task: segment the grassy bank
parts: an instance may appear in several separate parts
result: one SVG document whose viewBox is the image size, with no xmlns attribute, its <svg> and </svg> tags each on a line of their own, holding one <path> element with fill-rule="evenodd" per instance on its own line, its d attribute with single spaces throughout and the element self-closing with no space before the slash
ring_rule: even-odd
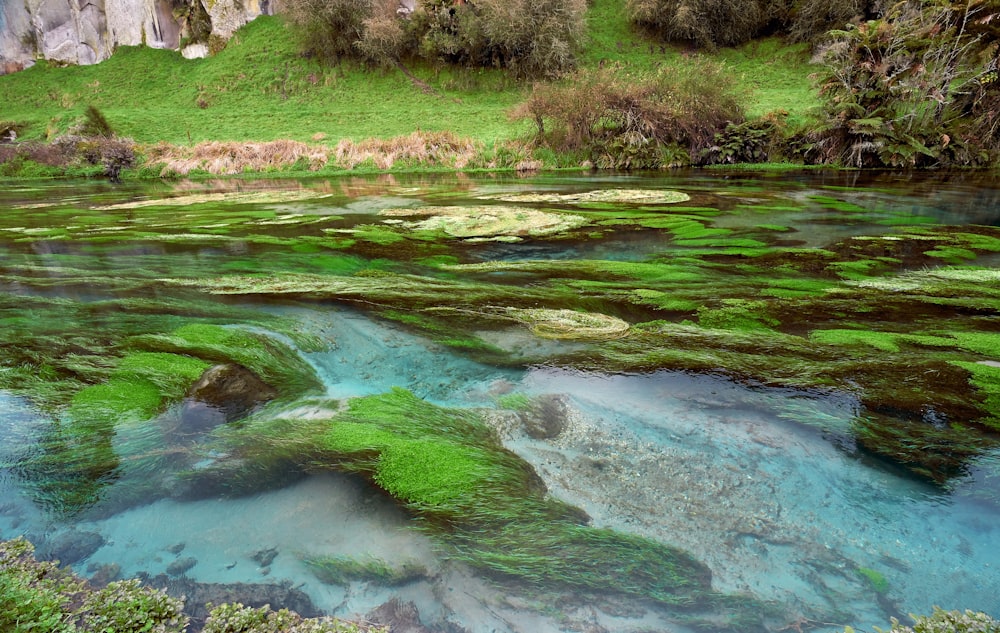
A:
<svg viewBox="0 0 1000 633">
<path fill-rule="evenodd" d="M 177 52 L 124 46 L 110 59 L 94 66 L 60 67 L 43 61 L 27 71 L 0 77 L 0 120 L 21 124 L 20 139 L 49 141 L 72 128 L 90 104 L 99 108 L 118 133 L 144 145 L 162 141 L 181 146 L 209 140 L 260 141 L 288 139 L 334 146 L 342 139 L 390 138 L 418 131 L 447 131 L 489 146 L 498 141 L 529 136 L 531 124 L 510 122 L 506 112 L 530 93 L 531 83 L 516 81 L 500 70 L 437 68 L 422 63 L 410 70 L 432 90 L 420 86 L 398 70 L 374 70 L 350 61 L 331 68 L 301 55 L 293 33 L 282 19 L 263 16 L 238 32 L 223 51 L 208 59 L 186 61 Z M 810 83 L 806 49 L 768 40 L 717 53 L 746 88 L 750 117 L 782 109 L 801 119 L 818 103 Z M 616 1 L 598 0 L 588 10 L 589 42 L 580 59 L 584 68 L 615 63 L 640 71 L 685 62 L 690 53 L 678 47 L 662 47 L 633 32 Z"/>
</svg>

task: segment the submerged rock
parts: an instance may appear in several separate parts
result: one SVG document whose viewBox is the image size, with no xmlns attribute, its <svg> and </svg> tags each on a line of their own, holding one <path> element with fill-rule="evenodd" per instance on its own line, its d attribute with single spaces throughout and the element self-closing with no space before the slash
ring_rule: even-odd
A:
<svg viewBox="0 0 1000 633">
<path fill-rule="evenodd" d="M 167 574 L 174 576 L 181 576 L 193 567 L 198 563 L 197 559 L 193 557 L 185 557 L 183 558 L 179 558 L 168 565 L 166 570 Z"/>
<path fill-rule="evenodd" d="M 39 548 L 38 553 L 40 559 L 57 561 L 64 565 L 73 565 L 87 558 L 93 554 L 105 544 L 105 540 L 99 533 L 76 530 L 60 534 L 45 541 L 43 545 Z"/>
<path fill-rule="evenodd" d="M 121 574 L 121 568 L 119 564 L 115 563 L 104 564 L 104 565 L 88 567 L 88 572 L 92 574 L 90 581 L 91 585 L 104 586 L 120 578 Z"/>
<path fill-rule="evenodd" d="M 163 574 L 152 576 L 141 574 L 140 578 L 145 585 L 166 591 L 170 596 L 185 597 L 184 613 L 191 618 L 191 630 L 200 630 L 209 614 L 208 603 L 215 605 L 236 602 L 257 608 L 269 605 L 275 610 L 288 609 L 305 618 L 319 617 L 321 614 L 306 593 L 287 584 L 239 583 L 205 583 L 197 582 L 186 577 L 172 578 Z"/>
<path fill-rule="evenodd" d="M 261 549 L 255 552 L 251 555 L 251 559 L 258 563 L 261 567 L 268 568 L 279 553 L 277 549 L 272 547 L 272 548 Z"/>
<path fill-rule="evenodd" d="M 520 419 L 526 434 L 533 439 L 552 439 L 561 434 L 568 424 L 568 418 L 570 411 L 566 397 L 559 394 L 545 394 L 534 399 L 529 408 L 519 413 Z"/>
<path fill-rule="evenodd" d="M 367 614 L 366 619 L 377 625 L 386 626 L 394 633 L 431 633 L 431 629 L 429 629 L 422 624 L 417 607 L 413 602 L 403 602 L 397 598 L 393 598 Z"/>
<path fill-rule="evenodd" d="M 275 398 L 278 392 L 248 369 L 238 364 L 228 363 L 211 366 L 189 390 L 182 411 L 182 428 L 191 431 L 206 431 L 222 422 L 228 422 L 244 416 L 257 406 Z"/>
</svg>

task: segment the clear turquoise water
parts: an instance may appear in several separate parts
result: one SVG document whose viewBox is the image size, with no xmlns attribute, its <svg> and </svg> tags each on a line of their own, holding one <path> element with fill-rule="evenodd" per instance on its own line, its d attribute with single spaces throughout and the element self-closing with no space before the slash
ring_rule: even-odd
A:
<svg viewBox="0 0 1000 633">
<path fill-rule="evenodd" d="M 982 466 L 1000 460 L 1000 452 L 986 452 L 945 487 L 930 484 L 857 450 L 849 433 L 821 432 L 802 421 L 822 417 L 826 429 L 847 427 L 861 406 L 849 393 L 801 391 L 741 384 L 722 375 L 661 371 L 645 374 L 605 374 L 543 364 L 507 369 L 480 363 L 354 308 L 332 304 L 262 306 L 296 320 L 304 331 L 322 340 L 322 351 L 302 352 L 334 399 L 376 394 L 399 386 L 442 406 L 494 408 L 498 393 L 556 394 L 568 405 L 570 425 L 550 440 L 532 439 L 498 421 L 504 444 L 534 466 L 554 495 L 587 511 L 595 524 L 645 536 L 686 549 L 712 568 L 714 589 L 744 591 L 779 606 L 785 625 L 806 617 L 814 631 L 841 631 L 846 624 L 865 630 L 907 613 L 928 613 L 934 607 L 982 610 L 1000 618 L 1000 484 Z M 453 565 L 390 502 L 351 477 L 326 474 L 301 479 L 284 488 L 236 498 L 156 499 L 125 509 L 96 507 L 76 520 L 52 515 L 35 505 L 9 467 L 19 451 L 29 450 L 50 419 L 22 398 L 0 391 L 0 536 L 52 537 L 72 529 L 100 533 L 106 543 L 76 568 L 83 573 L 107 562 L 121 565 L 123 575 L 163 573 L 179 555 L 169 549 L 183 542 L 183 554 L 198 560 L 186 575 L 201 582 L 289 582 L 307 592 L 321 610 L 343 617 L 358 617 L 393 596 L 416 602 L 426 624 L 440 627 L 449 619 L 472 631 L 558 631 L 561 618 L 533 612 L 522 600 L 505 598 L 503 589 Z M 898 181 L 843 194 L 844 176 L 666 177 L 549 178 L 541 181 L 462 181 L 468 197 L 515 191 L 592 189 L 601 186 L 682 187 L 694 193 L 698 204 L 725 208 L 772 198 L 775 188 L 792 201 L 834 192 L 846 201 L 883 210 L 885 217 L 917 216 L 951 224 L 1000 224 L 1000 195 L 981 183 L 916 182 L 901 196 Z M 298 557 L 305 553 L 420 561 L 436 573 L 432 578 L 392 589 L 359 582 L 343 588 L 319 583 Z M 641 259 L 662 249 L 662 242 L 652 235 L 626 235 L 596 243 L 562 244 L 557 242 L 469 247 L 469 260 L 574 258 Z M 809 247 L 875 230 L 878 213 L 855 220 L 817 204 L 804 210 L 726 216 L 719 226 L 748 227 L 764 223 L 795 225 L 794 239 Z M 157 258 L 167 270 L 178 256 L 208 268 L 225 262 L 239 245 L 195 249 L 151 244 L 140 250 L 124 244 L 98 256 L 110 275 L 142 257 Z M 381 206 L 413 202 L 408 183 L 368 184 L 370 195 L 298 204 L 296 211 L 362 217 Z M 2 202 L 11 207 L 29 200 L 79 205 L 165 193 L 94 188 L 81 191 L 42 186 L 39 191 L 6 192 Z M 486 340 L 505 348 L 527 348 L 533 356 L 555 355 L 576 345 L 537 339 L 521 332 L 497 331 Z M 593 615 L 608 630 L 686 630 L 680 624 L 665 624 L 648 613 Z M 44 263 L 50 253 L 9 243 L 0 247 L 1 261 Z M 888 582 L 885 593 L 876 593 L 857 568 L 873 569 Z M 273 547 L 281 553 L 265 571 L 251 557 L 252 552 Z M 823 620 L 816 614 L 851 613 L 853 619 Z M 68 293 L 79 299 L 94 298 L 83 289 Z"/>
</svg>

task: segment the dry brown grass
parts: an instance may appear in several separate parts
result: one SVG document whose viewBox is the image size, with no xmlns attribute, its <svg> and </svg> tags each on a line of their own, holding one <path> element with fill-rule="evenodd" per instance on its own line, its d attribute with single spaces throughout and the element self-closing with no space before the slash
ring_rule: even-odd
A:
<svg viewBox="0 0 1000 633">
<path fill-rule="evenodd" d="M 203 170 L 215 175 L 230 175 L 250 171 L 264 172 L 285 169 L 302 162 L 311 170 L 317 170 L 328 163 L 328 149 L 321 146 L 311 146 L 301 142 L 288 140 L 279 140 L 267 142 L 222 142 L 212 141 L 199 143 L 191 147 L 176 146 L 163 143 L 147 148 L 147 163 L 162 165 L 162 174 L 186 175 L 195 170 Z"/>
<path fill-rule="evenodd" d="M 162 143 L 146 148 L 147 164 L 161 166 L 161 175 L 187 175 L 195 169 L 218 175 L 285 170 L 295 166 L 318 170 L 332 163 L 334 167 L 351 170 L 366 164 L 386 171 L 398 163 L 416 166 L 439 166 L 457 169 L 465 168 L 481 152 L 474 140 L 461 138 L 450 132 L 416 132 L 408 135 L 385 139 L 369 139 L 358 142 L 346 139 L 339 142 L 334 148 L 289 140 L 281 140 L 266 142 L 202 142 L 190 147 L 178 146 Z"/>
<path fill-rule="evenodd" d="M 402 161 L 411 164 L 441 166 L 459 169 L 466 167 L 477 155 L 479 150 L 475 142 L 470 139 L 461 138 L 450 132 L 425 132 L 417 131 L 408 135 L 385 139 L 367 139 L 358 143 L 347 139 L 340 141 L 334 150 L 335 165 L 347 169 L 352 169 L 369 161 L 378 169 L 388 169 L 398 162 Z"/>
</svg>

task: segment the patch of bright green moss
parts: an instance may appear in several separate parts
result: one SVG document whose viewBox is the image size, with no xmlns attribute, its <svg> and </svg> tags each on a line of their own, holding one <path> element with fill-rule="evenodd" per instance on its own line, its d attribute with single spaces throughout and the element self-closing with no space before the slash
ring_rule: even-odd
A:
<svg viewBox="0 0 1000 633">
<path fill-rule="evenodd" d="M 977 255 L 974 251 L 956 246 L 938 245 L 934 249 L 923 252 L 926 256 L 940 259 L 949 264 L 958 264 L 964 261 L 976 259 Z"/>
<path fill-rule="evenodd" d="M 87 387 L 78 392 L 73 398 L 67 412 L 68 417 L 75 421 L 89 421 L 93 420 L 106 421 L 109 425 L 124 422 L 149 419 L 159 412 L 164 400 L 160 390 L 152 381 L 137 376 L 135 377 L 116 377 L 104 383 Z"/>
<path fill-rule="evenodd" d="M 323 388 L 314 370 L 292 348 L 272 337 L 242 329 L 203 323 L 196 323 L 183 326 L 166 335 L 144 335 L 131 339 L 131 346 L 151 351 L 193 356 L 212 363 L 235 362 L 249 369 L 266 382 L 277 388 L 282 395 L 290 397 Z"/>
<path fill-rule="evenodd" d="M 870 568 L 860 567 L 857 570 L 858 574 L 868 582 L 871 587 L 876 593 L 883 594 L 887 592 L 889 587 L 887 579 L 878 571 Z"/>
<path fill-rule="evenodd" d="M 970 383 L 984 396 L 984 408 L 988 413 L 987 417 L 983 422 L 995 430 L 1000 431 L 1000 367 L 979 363 L 955 361 L 951 363 L 966 370 L 971 374 Z"/>
<path fill-rule="evenodd" d="M 666 605 L 691 605 L 712 596 L 709 569 L 683 552 L 643 538 L 581 525 L 579 512 L 547 496 L 530 466 L 501 446 L 491 429 L 474 412 L 437 407 L 400 388 L 389 393 L 353 399 L 346 408 L 332 407 L 326 419 L 313 413 L 307 420 L 272 412 L 229 434 L 228 449 L 242 464 L 261 464 L 282 458 L 308 465 L 311 470 L 325 468 L 362 474 L 421 518 L 427 532 L 435 536 L 453 555 L 477 567 L 540 586 L 619 593 L 657 601 Z M 200 477 L 213 477 L 211 468 L 196 473 Z M 244 472 L 261 472 L 252 466 Z M 317 404 L 307 403 L 314 413 Z"/>
<path fill-rule="evenodd" d="M 810 333 L 809 339 L 814 342 L 825 345 L 846 346 L 862 345 L 889 352 L 896 352 L 900 350 L 897 340 L 897 335 L 893 333 L 862 330 L 832 329 L 830 330 L 816 330 Z"/>
<path fill-rule="evenodd" d="M 777 326 L 780 322 L 767 314 L 768 303 L 764 301 L 751 301 L 739 299 L 724 299 L 719 307 L 700 306 L 697 311 L 699 323 L 702 327 L 715 329 L 736 330 L 766 330 Z"/>
</svg>

